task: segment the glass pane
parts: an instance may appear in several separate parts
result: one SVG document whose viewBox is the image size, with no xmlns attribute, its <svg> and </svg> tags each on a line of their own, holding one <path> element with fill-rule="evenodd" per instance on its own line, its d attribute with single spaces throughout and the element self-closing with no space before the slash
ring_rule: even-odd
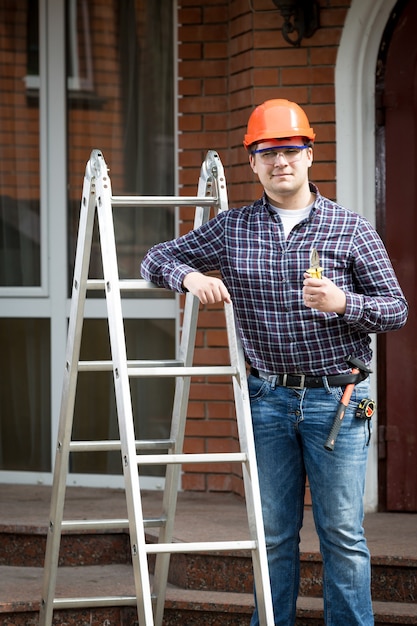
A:
<svg viewBox="0 0 417 626">
<path fill-rule="evenodd" d="M 0 470 L 51 471 L 50 450 L 51 444 L 50 421 L 50 327 L 49 320 L 41 319 L 0 319 L 0 339 L 2 362 L 0 381 Z"/>
<path fill-rule="evenodd" d="M 119 439 L 119 434 L 112 372 L 83 372 L 78 375 L 77 393 L 74 417 L 73 440 L 98 440 Z M 174 391 L 174 380 L 166 378 L 153 379 L 143 378 L 131 378 L 131 389 L 136 439 L 161 439 L 169 437 Z M 125 326 L 128 360 L 153 359 L 167 359 L 174 358 L 175 348 L 175 324 L 173 320 L 125 320 Z M 81 348 L 81 360 L 105 360 L 110 359 L 109 341 L 107 320 L 85 320 Z M 75 473 L 98 473 L 121 474 L 120 452 L 101 452 L 99 453 L 71 453 L 70 470 Z M 163 468 L 145 467 L 140 469 L 141 475 L 163 475 Z"/>
<path fill-rule="evenodd" d="M 38 53 L 38 25 L 37 2 L 0 0 L 0 23 L 1 27 L 0 48 L 1 87 L 0 114 L 0 287 L 28 287 L 39 286 L 41 281 L 40 260 L 40 192 L 39 167 L 39 109 L 38 90 L 30 88 L 29 74 L 37 71 Z"/>
<path fill-rule="evenodd" d="M 100 149 L 109 168 L 113 195 L 172 195 L 174 191 L 174 178 L 173 29 L 172 0 L 159 0 L 155 2 L 140 0 L 108 1 L 105 12 L 99 0 L 67 0 L 68 52 L 68 117 L 69 237 L 69 276 L 71 281 L 78 225 L 79 208 L 85 167 L 92 149 Z M 114 217 L 119 259 L 120 278 L 138 278 L 141 259 L 145 251 L 155 242 L 174 237 L 174 209 L 151 207 L 139 209 L 131 208 L 114 209 Z M 100 277 L 101 266 L 97 244 L 92 250 L 90 277 Z"/>
</svg>

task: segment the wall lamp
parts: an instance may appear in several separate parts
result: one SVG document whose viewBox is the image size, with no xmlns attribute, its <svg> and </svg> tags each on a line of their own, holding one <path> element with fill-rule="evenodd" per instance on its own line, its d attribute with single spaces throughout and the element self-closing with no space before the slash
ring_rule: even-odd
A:
<svg viewBox="0 0 417 626">
<path fill-rule="evenodd" d="M 282 35 L 287 42 L 294 46 L 299 46 L 302 39 L 311 37 L 319 27 L 319 4 L 318 0 L 272 0 L 284 19 L 284 23 L 282 27 Z"/>
</svg>

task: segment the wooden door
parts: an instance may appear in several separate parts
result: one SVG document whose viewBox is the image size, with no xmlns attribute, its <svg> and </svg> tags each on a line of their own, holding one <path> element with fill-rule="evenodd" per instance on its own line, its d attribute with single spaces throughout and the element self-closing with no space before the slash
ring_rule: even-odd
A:
<svg viewBox="0 0 417 626">
<path fill-rule="evenodd" d="M 401 331 L 389 333 L 378 338 L 379 436 L 381 456 L 379 479 L 382 507 L 389 511 L 417 511 L 417 259 L 417 39 L 416 35 L 417 7 L 415 0 L 402 1 L 398 3 L 388 26 L 379 61 L 377 91 L 381 96 L 377 113 L 377 183 L 379 202 L 379 226 L 410 308 L 408 323 Z"/>
</svg>

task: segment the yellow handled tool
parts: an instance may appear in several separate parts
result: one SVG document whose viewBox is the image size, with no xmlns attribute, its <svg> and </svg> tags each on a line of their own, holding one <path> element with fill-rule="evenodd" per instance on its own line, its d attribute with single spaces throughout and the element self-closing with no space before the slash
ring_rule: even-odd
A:
<svg viewBox="0 0 417 626">
<path fill-rule="evenodd" d="M 324 268 L 320 267 L 320 262 L 319 255 L 316 248 L 313 248 L 311 252 L 310 259 L 310 267 L 307 271 L 311 278 L 315 278 L 322 279 L 322 274 L 323 269 Z"/>
</svg>

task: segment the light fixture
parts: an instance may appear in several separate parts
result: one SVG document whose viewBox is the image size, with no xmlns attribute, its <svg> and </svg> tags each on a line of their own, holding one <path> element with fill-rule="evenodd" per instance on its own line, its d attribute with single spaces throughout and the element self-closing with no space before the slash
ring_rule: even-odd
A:
<svg viewBox="0 0 417 626">
<path fill-rule="evenodd" d="M 282 29 L 282 33 L 285 40 L 293 46 L 299 46 L 303 38 L 309 38 L 315 33 L 319 26 L 319 4 L 318 0 L 272 0 L 284 19 L 284 23 Z"/>
</svg>

